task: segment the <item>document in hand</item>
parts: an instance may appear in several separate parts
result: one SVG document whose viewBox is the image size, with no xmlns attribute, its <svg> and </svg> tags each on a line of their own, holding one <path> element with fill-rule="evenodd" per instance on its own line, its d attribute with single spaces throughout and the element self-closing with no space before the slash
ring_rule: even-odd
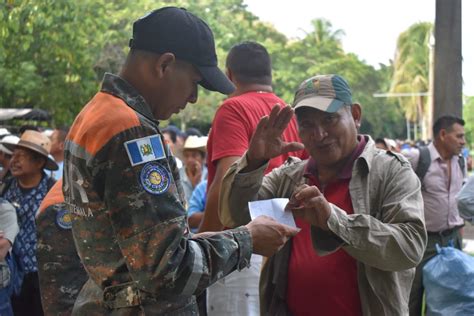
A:
<svg viewBox="0 0 474 316">
<path fill-rule="evenodd" d="M 294 220 L 293 215 L 290 211 L 285 211 L 285 206 L 290 200 L 286 198 L 277 198 L 273 199 L 248 202 L 251 218 L 252 220 L 259 216 L 264 215 L 268 216 L 274 219 L 278 222 L 296 228 L 296 225 Z"/>
</svg>

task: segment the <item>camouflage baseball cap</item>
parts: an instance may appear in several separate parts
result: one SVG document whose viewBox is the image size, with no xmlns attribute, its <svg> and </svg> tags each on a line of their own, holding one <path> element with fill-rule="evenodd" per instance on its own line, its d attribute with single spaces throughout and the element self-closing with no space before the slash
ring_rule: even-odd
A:
<svg viewBox="0 0 474 316">
<path fill-rule="evenodd" d="M 344 104 L 348 105 L 352 105 L 352 94 L 349 86 L 346 80 L 340 76 L 331 74 L 333 75 L 318 75 L 305 80 L 300 85 L 295 95 L 293 106 L 295 110 L 302 107 L 310 107 L 319 110 L 332 113 L 338 111 Z"/>
</svg>

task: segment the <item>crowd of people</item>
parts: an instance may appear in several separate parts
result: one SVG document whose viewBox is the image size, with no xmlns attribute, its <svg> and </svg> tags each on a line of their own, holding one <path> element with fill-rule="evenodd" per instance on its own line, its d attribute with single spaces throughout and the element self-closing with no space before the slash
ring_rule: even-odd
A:
<svg viewBox="0 0 474 316">
<path fill-rule="evenodd" d="M 436 245 L 462 247 L 463 218 L 459 214 L 456 197 L 468 176 L 469 160 L 462 155 L 465 147 L 464 120 L 450 115 L 439 116 L 433 127 L 433 141 L 426 145 L 413 145 L 386 138 L 375 139 L 359 133 L 364 107 L 355 101 L 348 81 L 338 74 L 317 74 L 298 85 L 291 107 L 273 92 L 271 58 L 264 45 L 250 41 L 235 44 L 227 54 L 225 74 L 218 68 L 212 31 L 203 20 L 182 8 L 168 7 L 153 11 L 134 22 L 130 50 L 120 74 L 105 74 L 100 90 L 84 107 L 69 128 L 56 128 L 48 133 L 32 127 L 21 128 L 18 135 L 2 128 L 0 140 L 0 315 L 367 315 L 421 315 L 423 298 L 422 268 L 436 253 Z M 228 95 L 216 112 L 208 134 L 193 128 L 183 131 L 172 125 L 162 128 L 158 124 L 198 100 L 198 86 Z M 288 198 L 285 210 L 295 218 L 295 228 L 267 216 L 251 217 L 249 201 Z"/>
</svg>

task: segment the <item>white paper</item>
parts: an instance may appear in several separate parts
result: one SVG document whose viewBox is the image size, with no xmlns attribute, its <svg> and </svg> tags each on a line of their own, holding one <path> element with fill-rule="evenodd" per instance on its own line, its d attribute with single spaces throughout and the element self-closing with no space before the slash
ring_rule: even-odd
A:
<svg viewBox="0 0 474 316">
<path fill-rule="evenodd" d="M 285 211 L 285 207 L 290 200 L 286 198 L 277 198 L 275 199 L 264 200 L 248 202 L 250 214 L 252 220 L 259 216 L 264 215 L 268 216 L 274 219 L 278 222 L 296 228 L 296 225 L 291 211 Z"/>
</svg>

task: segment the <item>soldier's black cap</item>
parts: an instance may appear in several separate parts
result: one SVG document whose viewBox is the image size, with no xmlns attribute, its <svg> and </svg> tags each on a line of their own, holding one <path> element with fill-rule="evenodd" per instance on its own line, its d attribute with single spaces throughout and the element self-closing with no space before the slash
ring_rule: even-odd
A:
<svg viewBox="0 0 474 316">
<path fill-rule="evenodd" d="M 165 7 L 153 11 L 133 23 L 133 36 L 129 44 L 130 48 L 150 51 L 159 54 L 168 52 L 174 54 L 178 58 L 189 62 L 197 68 L 204 79 L 199 84 L 209 90 L 216 91 L 226 94 L 230 94 L 235 90 L 235 86 L 218 67 L 215 45 L 212 31 L 204 21 L 183 8 L 171 7 Z"/>
</svg>

